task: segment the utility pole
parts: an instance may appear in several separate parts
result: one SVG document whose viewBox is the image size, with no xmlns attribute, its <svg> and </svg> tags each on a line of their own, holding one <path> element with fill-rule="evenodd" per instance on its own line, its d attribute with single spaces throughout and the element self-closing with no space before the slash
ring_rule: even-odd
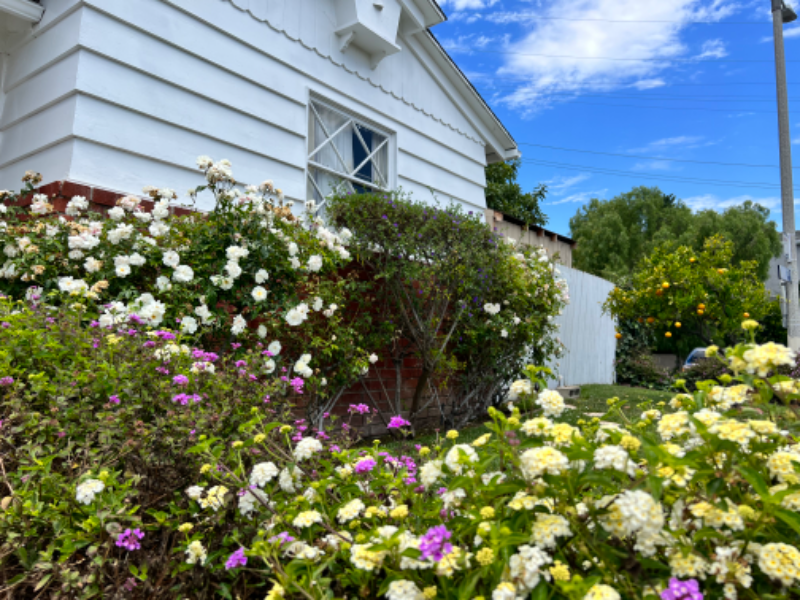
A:
<svg viewBox="0 0 800 600">
<path fill-rule="evenodd" d="M 796 20 L 797 16 L 792 9 L 785 6 L 784 0 L 771 0 L 773 23 L 773 31 L 775 54 L 780 155 L 781 192 L 782 200 L 782 219 L 784 242 L 788 256 L 788 265 L 792 280 L 786 284 L 788 346 L 794 351 L 800 350 L 800 300 L 798 292 L 798 275 L 793 186 L 790 130 L 783 33 L 783 24 Z"/>
</svg>

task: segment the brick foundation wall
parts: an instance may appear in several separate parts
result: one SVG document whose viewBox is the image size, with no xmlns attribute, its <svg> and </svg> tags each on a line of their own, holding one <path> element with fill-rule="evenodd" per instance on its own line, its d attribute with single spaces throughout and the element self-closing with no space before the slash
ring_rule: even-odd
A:
<svg viewBox="0 0 800 600">
<path fill-rule="evenodd" d="M 54 207 L 54 211 L 58 213 L 64 213 L 68 202 L 75 196 L 84 196 L 89 202 L 89 209 L 104 215 L 112 208 L 116 206 L 119 199 L 130 194 L 125 194 L 101 188 L 84 185 L 67 180 L 49 183 L 36 189 L 35 193 L 47 195 Z M 21 207 L 32 205 L 32 196 L 28 195 L 18 200 L 15 204 Z M 153 211 L 154 201 L 144 199 L 140 205 L 147 212 Z M 191 213 L 190 209 L 176 207 L 172 209 L 176 215 L 187 215 Z"/>
</svg>

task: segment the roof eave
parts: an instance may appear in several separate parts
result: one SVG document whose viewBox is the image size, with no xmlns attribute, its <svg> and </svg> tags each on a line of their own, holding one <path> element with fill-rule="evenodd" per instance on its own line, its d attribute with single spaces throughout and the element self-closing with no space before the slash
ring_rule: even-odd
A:
<svg viewBox="0 0 800 600">
<path fill-rule="evenodd" d="M 431 31 L 427 30 L 426 37 L 430 40 L 456 76 L 455 79 L 462 89 L 465 97 L 478 114 L 482 115 L 482 119 L 496 138 L 499 145 L 491 144 L 498 158 L 489 162 L 496 162 L 514 159 L 521 156 L 517 143 L 496 114 Z M 489 153 L 486 158 L 490 158 Z"/>
</svg>

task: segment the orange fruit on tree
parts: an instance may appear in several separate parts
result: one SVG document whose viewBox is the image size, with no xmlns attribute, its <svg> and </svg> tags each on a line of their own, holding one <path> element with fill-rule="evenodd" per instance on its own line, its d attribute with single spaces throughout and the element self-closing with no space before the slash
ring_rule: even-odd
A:
<svg viewBox="0 0 800 600">
<path fill-rule="evenodd" d="M 744 313 L 743 314 L 744 318 L 749 318 L 750 316 L 750 314 L 746 312 Z"/>
<path fill-rule="evenodd" d="M 725 269 L 719 268 L 721 269 L 717 269 L 718 274 L 723 274 L 725 273 Z"/>
<path fill-rule="evenodd" d="M 656 290 L 656 295 L 658 296 L 662 296 L 663 294 L 663 290 L 659 289 Z"/>
<path fill-rule="evenodd" d="M 696 262 L 696 259 L 695 258 L 691 258 L 690 257 L 689 262 L 692 263 Z"/>
<path fill-rule="evenodd" d="M 670 332 L 666 332 L 665 335 L 665 337 L 670 338 L 672 337 L 672 333 Z"/>
<path fill-rule="evenodd" d="M 668 289 L 670 286 L 671 285 L 667 282 L 665 282 L 661 284 L 663 289 Z"/>
<path fill-rule="evenodd" d="M 702 316 L 704 314 L 704 310 L 700 309 L 698 309 L 697 312 L 698 315 Z"/>
<path fill-rule="evenodd" d="M 675 322 L 675 327 L 677 328 L 681 328 L 682 324 L 679 322 Z"/>
<path fill-rule="evenodd" d="M 616 339 L 621 339 L 623 337 L 621 333 L 616 333 L 615 335 Z"/>
<path fill-rule="evenodd" d="M 651 317 L 648 317 L 647 320 L 648 323 L 651 324 L 655 322 L 655 318 Z"/>
<path fill-rule="evenodd" d="M 706 306 L 705 304 L 701 303 L 698 305 L 698 309 L 703 310 L 705 310 Z"/>
</svg>

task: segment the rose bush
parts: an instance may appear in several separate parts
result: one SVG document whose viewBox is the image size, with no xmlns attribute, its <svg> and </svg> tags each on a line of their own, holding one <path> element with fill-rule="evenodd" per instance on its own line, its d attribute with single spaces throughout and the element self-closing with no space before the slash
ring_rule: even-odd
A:
<svg viewBox="0 0 800 600">
<path fill-rule="evenodd" d="M 207 213 L 176 214 L 174 190 L 145 187 L 149 205 L 136 196 L 122 197 L 106 216 L 90 211 L 87 199 L 74 196 L 66 206 L 66 215 L 55 214 L 47 196 L 34 192 L 41 177 L 33 172 L 26 175 L 26 187 L 18 194 L 0 191 L 0 244 L 6 259 L 0 271 L 0 290 L 14 298 L 33 297 L 52 303 L 69 298 L 84 302 L 87 319 L 94 318 L 104 327 L 134 321 L 141 325 L 179 327 L 184 336 L 214 350 L 250 340 L 277 341 L 299 362 L 293 371 L 303 377 L 309 394 L 328 394 L 330 390 L 353 382 L 368 364 L 368 355 L 388 341 L 383 329 L 374 325 L 362 299 L 363 283 L 342 268 L 352 260 L 347 247 L 352 234 L 345 228 L 334 232 L 309 214 L 295 218 L 272 181 L 239 189 L 229 162 L 200 157 L 197 164 L 207 183 L 190 192 L 191 199 L 205 191 L 214 195 L 214 209 Z M 18 199 L 32 198 L 30 209 L 20 209 Z M 309 363 L 297 360 L 306 355 L 313 357 Z"/>
<path fill-rule="evenodd" d="M 544 384 L 536 367 L 511 386 L 507 410 L 491 409 L 484 436 L 462 445 L 455 430 L 411 456 L 396 455 L 377 442 L 365 446 L 346 428 L 315 431 L 282 410 L 276 400 L 290 393 L 291 382 L 257 377 L 247 358 L 217 358 L 198 348 L 184 348 L 181 334 L 80 327 L 82 308 L 56 310 L 7 302 L 0 307 L 3 496 L 0 515 L 0 569 L 8 597 L 127 598 L 311 598 L 386 597 L 390 600 L 442 598 L 509 600 L 520 598 L 608 599 L 793 598 L 800 592 L 800 447 L 796 443 L 799 422 L 791 401 L 800 398 L 800 382 L 773 372 L 794 362 L 794 353 L 777 344 L 742 344 L 723 353 L 712 347 L 709 354 L 726 363 L 734 375 L 698 384 L 698 392 L 677 394 L 668 405 L 630 407 L 612 398 L 605 418 L 579 421 L 576 427 L 559 421 L 567 407 L 557 392 L 535 392 Z M 370 411 L 366 406 L 352 406 L 351 414 Z M 393 426 L 407 430 L 407 422 L 398 417 Z M 257 345 L 247 356 L 259 357 Z"/>
<path fill-rule="evenodd" d="M 49 196 L 35 192 L 42 177 L 29 171 L 20 194 L 0 190 L 0 245 L 6 258 L 0 270 L 0 292 L 61 307 L 76 301 L 83 306 L 84 321 L 111 327 L 126 325 L 179 328 L 185 342 L 224 353 L 255 342 L 282 345 L 286 378 L 303 380 L 305 411 L 319 427 L 344 395 L 383 357 L 393 361 L 400 381 L 390 399 L 373 395 L 374 388 L 364 384 L 364 393 L 385 422 L 401 411 L 413 422 L 418 414 L 435 406 L 441 415 L 463 424 L 484 413 L 487 406 L 501 397 L 511 377 L 528 360 L 543 362 L 560 349 L 553 320 L 568 299 L 568 292 L 543 250 L 513 247 L 500 242 L 477 216 L 464 215 L 458 207 L 433 208 L 396 194 L 351 195 L 330 201 L 333 227 L 318 217 L 312 201 L 302 216 L 295 216 L 271 180 L 256 186 L 238 187 L 229 162 L 200 157 L 196 162 L 207 183 L 189 192 L 194 201 L 200 193 L 212 194 L 215 206 L 209 213 L 176 211 L 174 190 L 145 187 L 146 201 L 134 196 L 123 196 L 106 216 L 91 211 L 87 199 L 75 196 L 66 205 L 65 214 L 57 214 Z M 405 358 L 423 363 L 413 400 L 402 395 Z M 413 289 L 413 299 L 398 306 L 398 284 Z M 273 373 L 275 361 L 264 355 L 265 376 Z M 378 255 L 391 256 L 390 262 L 373 260 Z M 31 207 L 20 208 L 26 198 Z"/>
</svg>

